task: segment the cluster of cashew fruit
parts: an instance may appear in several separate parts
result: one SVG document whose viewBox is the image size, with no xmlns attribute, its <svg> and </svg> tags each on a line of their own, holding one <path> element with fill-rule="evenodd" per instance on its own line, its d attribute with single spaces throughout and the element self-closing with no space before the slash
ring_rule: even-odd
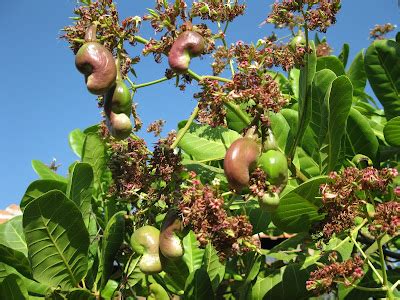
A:
<svg viewBox="0 0 400 300">
<path fill-rule="evenodd" d="M 162 264 L 160 254 L 167 259 L 175 259 L 181 257 L 183 254 L 183 249 L 181 241 L 177 234 L 182 231 L 182 225 L 178 215 L 175 212 L 171 211 L 166 216 L 160 231 L 155 227 L 147 225 L 136 230 L 131 237 L 131 246 L 134 251 L 141 256 L 138 266 L 141 271 L 146 274 L 155 274 L 162 271 Z"/>
<path fill-rule="evenodd" d="M 174 42 L 169 53 L 168 58 L 169 63 L 170 67 L 175 73 L 180 74 L 186 73 L 188 71 L 191 58 L 201 55 L 205 48 L 205 41 L 203 37 L 199 33 L 192 31 L 183 31 Z"/>
<path fill-rule="evenodd" d="M 231 188 L 239 192 L 243 189 L 249 187 L 250 175 L 255 168 L 259 167 L 266 173 L 269 184 L 275 186 L 277 191 L 272 193 L 267 192 L 263 196 L 258 198 L 260 208 L 269 212 L 274 211 L 279 205 L 280 200 L 279 193 L 286 185 L 288 180 L 288 166 L 286 157 L 282 152 L 278 150 L 275 144 L 272 132 L 270 132 L 263 147 L 251 130 L 245 136 L 234 141 L 228 149 L 224 159 L 224 171 Z"/>
<path fill-rule="evenodd" d="M 80 72 L 85 75 L 85 79 L 88 90 L 95 95 L 104 95 L 104 108 L 106 119 L 106 123 L 112 136 L 118 139 L 124 139 L 128 137 L 132 130 L 132 125 L 130 119 L 132 100 L 129 89 L 121 78 L 119 60 L 115 60 L 112 53 L 105 47 L 96 40 L 96 25 L 92 25 L 86 30 L 85 42 L 76 54 L 75 65 Z"/>
</svg>

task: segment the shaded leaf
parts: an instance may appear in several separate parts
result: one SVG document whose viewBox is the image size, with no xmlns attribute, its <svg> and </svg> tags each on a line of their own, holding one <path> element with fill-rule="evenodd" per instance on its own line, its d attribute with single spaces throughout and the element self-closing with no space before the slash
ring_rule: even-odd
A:
<svg viewBox="0 0 400 300">
<path fill-rule="evenodd" d="M 249 220 L 253 227 L 253 234 L 255 234 L 263 232 L 267 230 L 269 225 L 271 221 L 271 213 L 266 212 L 259 208 L 251 208 L 248 214 Z"/>
<path fill-rule="evenodd" d="M 383 106 L 388 120 L 400 115 L 400 45 L 392 40 L 376 40 L 368 48 L 365 55 L 365 60 L 364 64 L 366 73 L 371 86 L 375 94 Z"/>
<path fill-rule="evenodd" d="M 77 206 L 60 191 L 50 191 L 31 202 L 25 209 L 23 219 L 23 227 L 28 247 L 28 253 L 32 268 L 34 278 L 40 282 L 52 286 L 56 286 L 60 285 L 63 288 L 69 288 L 76 287 L 87 271 L 87 255 L 89 244 L 89 236 L 83 221 L 82 216 Z"/>
<path fill-rule="evenodd" d="M 11 274 L 6 277 L 3 280 L 0 284 L 0 298 L 3 299 L 21 300 L 25 300 L 29 298 L 27 289 L 23 281 L 18 275 L 15 274 Z"/>
<path fill-rule="evenodd" d="M 205 249 L 205 250 L 202 267 L 203 266 L 207 272 L 211 282 L 212 287 L 214 292 L 216 291 L 219 284 L 222 280 L 224 278 L 225 270 L 225 265 L 220 262 L 217 252 L 213 246 L 209 243 L 208 243 Z"/>
<path fill-rule="evenodd" d="M 0 244 L 0 262 L 1 262 L 14 267 L 19 273 L 26 277 L 31 278 L 32 278 L 32 274 L 29 262 L 27 258 L 23 253 L 8 247 L 4 245 Z"/>
<path fill-rule="evenodd" d="M 210 280 L 207 273 L 204 269 L 197 269 L 189 275 L 186 283 L 185 290 L 184 299 L 197 300 L 206 300 L 204 299 L 210 300 L 214 299 L 213 291 Z"/>
<path fill-rule="evenodd" d="M 101 252 L 102 256 L 101 260 L 102 272 L 101 283 L 100 288 L 104 287 L 111 276 L 115 257 L 123 241 L 125 233 L 125 220 L 124 218 L 125 212 L 121 211 L 122 212 L 118 212 L 111 217 L 105 229 L 102 241 L 102 250 Z"/>
<path fill-rule="evenodd" d="M 344 67 L 346 67 L 348 60 L 350 48 L 349 44 L 345 43 L 346 44 L 343 44 L 341 53 L 338 56 L 339 59 L 342 63 Z"/>
</svg>

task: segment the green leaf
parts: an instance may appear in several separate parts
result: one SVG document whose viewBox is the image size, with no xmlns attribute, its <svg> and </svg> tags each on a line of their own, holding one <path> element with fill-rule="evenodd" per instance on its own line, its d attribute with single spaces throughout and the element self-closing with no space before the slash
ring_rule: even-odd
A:
<svg viewBox="0 0 400 300">
<path fill-rule="evenodd" d="M 134 287 L 136 284 L 145 279 L 145 274 L 140 271 L 138 264 L 142 256 L 138 256 L 132 255 L 129 259 L 125 269 L 125 273 L 127 277 L 128 283 L 130 287 Z"/>
<path fill-rule="evenodd" d="M 23 281 L 29 292 L 32 293 L 40 295 L 45 295 L 49 287 L 45 285 L 39 283 L 35 281 L 25 277 L 21 274 L 14 268 L 4 263 L 0 262 L 0 282 L 2 282 L 7 276 L 11 274 L 15 274 L 19 276 Z"/>
<path fill-rule="evenodd" d="M 318 163 L 311 158 L 303 149 L 304 148 L 297 147 L 297 151 L 296 152 L 297 156 L 295 156 L 293 164 L 294 163 L 306 176 L 311 177 L 315 177 L 320 175 L 320 169 Z M 297 165 L 297 161 L 298 159 L 298 163 Z"/>
<path fill-rule="evenodd" d="M 271 124 L 271 129 L 274 135 L 280 149 L 284 150 L 288 147 L 286 147 L 288 139 L 289 131 L 290 133 L 291 128 L 285 118 L 281 113 L 272 113 L 270 114 Z"/>
<path fill-rule="evenodd" d="M 192 160 L 186 159 L 182 160 L 182 164 L 186 167 L 188 171 L 194 171 L 200 178 L 200 180 L 204 183 L 211 183 L 213 179 L 218 178 L 221 182 L 221 183 L 227 186 L 227 180 L 224 173 L 224 169 L 218 168 L 201 163 Z"/>
<path fill-rule="evenodd" d="M 299 97 L 299 84 L 300 70 L 295 68 L 291 70 L 290 71 L 289 78 L 292 91 L 295 98 L 296 99 L 300 98 Z"/>
<path fill-rule="evenodd" d="M 204 249 L 199 248 L 199 243 L 194 232 L 190 231 L 183 239 L 183 243 L 184 251 L 183 259 L 187 266 L 190 273 L 192 273 L 197 269 L 201 267 L 203 257 L 204 253 Z"/>
<path fill-rule="evenodd" d="M 83 147 L 86 134 L 84 133 L 79 129 L 75 129 L 69 133 L 68 139 L 70 148 L 71 148 L 76 155 L 81 159 Z"/>
<path fill-rule="evenodd" d="M 14 274 L 10 274 L 5 278 L 3 280 L 0 284 L 0 297 L 1 299 L 24 300 L 29 299 L 28 292 L 26 287 L 23 281 L 18 275 Z"/>
<path fill-rule="evenodd" d="M 178 293 L 184 290 L 186 281 L 189 275 L 189 271 L 186 262 L 181 258 L 172 260 L 162 257 L 161 263 L 162 261 L 162 268 L 165 274 L 161 273 L 166 285 L 170 290 L 174 290 Z"/>
<path fill-rule="evenodd" d="M 323 215 L 319 214 L 318 210 L 320 206 L 320 195 L 319 191 L 320 185 L 326 182 L 326 177 L 322 176 L 320 177 L 313 178 L 297 187 L 283 196 L 281 199 L 279 207 L 274 213 L 272 217 L 273 223 L 281 230 L 294 233 L 307 231 L 312 223 L 313 222 L 323 219 Z"/>
<path fill-rule="evenodd" d="M 89 290 L 80 288 L 76 288 L 69 291 L 67 298 L 69 300 L 95 300 L 96 298 Z"/>
<path fill-rule="evenodd" d="M 399 147 L 400 145 L 400 116 L 399 116 L 390 120 L 385 126 L 383 131 L 386 142 L 392 146 Z"/>
<path fill-rule="evenodd" d="M 333 71 L 336 75 L 336 76 L 340 76 L 345 74 L 345 70 L 343 64 L 340 60 L 340 59 L 335 56 L 326 56 L 322 57 L 317 58 L 317 65 L 316 70 L 319 71 L 324 69 L 328 69 Z"/>
<path fill-rule="evenodd" d="M 13 266 L 18 272 L 26 277 L 31 278 L 32 278 L 32 274 L 29 262 L 26 256 L 21 252 L 15 250 L 9 247 L 0 244 L 0 262 Z"/>
<path fill-rule="evenodd" d="M 311 42 L 312 53 L 306 55 L 306 62 L 305 66 L 301 68 L 300 72 L 299 85 L 299 98 L 298 102 L 299 106 L 298 110 L 299 122 L 297 130 L 297 140 L 301 142 L 306 129 L 310 121 L 311 115 L 311 111 L 312 107 L 310 101 L 311 103 L 311 89 L 313 80 L 316 72 L 317 62 L 315 47 L 313 42 Z M 293 145 L 292 144 L 290 152 L 294 153 Z"/>
<path fill-rule="evenodd" d="M 22 216 L 17 216 L 2 224 L 0 224 L 0 243 L 10 248 L 20 252 L 27 256 L 28 252 L 22 225 Z"/>
<path fill-rule="evenodd" d="M 329 241 L 324 251 L 335 251 L 339 253 L 340 257 L 339 261 L 343 261 L 347 260 L 352 257 L 351 256 L 354 246 L 354 244 L 350 238 L 341 239 L 337 237 L 332 237 Z"/>
<path fill-rule="evenodd" d="M 225 272 L 225 265 L 220 262 L 217 252 L 213 246 L 209 243 L 208 243 L 205 249 L 205 250 L 202 267 L 203 266 L 207 272 L 210 279 L 213 290 L 215 292 L 220 282 L 223 280 Z"/>
<path fill-rule="evenodd" d="M 74 166 L 70 175 L 66 193 L 67 197 L 73 201 L 77 205 L 81 212 L 86 226 L 87 228 L 89 223 L 91 212 L 92 188 L 92 184 L 94 176 L 92 168 L 90 164 L 84 163 L 78 163 L 74 165 Z"/>
<path fill-rule="evenodd" d="M 400 45 L 392 40 L 377 40 L 370 45 L 366 52 L 364 65 L 367 76 L 371 86 L 375 94 L 383 106 L 388 120 L 400 115 Z"/>
<path fill-rule="evenodd" d="M 354 89 L 354 91 L 362 91 L 364 90 L 366 85 L 367 77 L 364 67 L 364 53 L 363 55 L 364 50 L 361 50 L 356 56 L 354 59 L 347 72 L 347 75 L 351 81 Z"/>
<path fill-rule="evenodd" d="M 34 278 L 40 282 L 52 286 L 60 286 L 65 289 L 76 287 L 87 272 L 87 256 L 89 244 L 89 236 L 83 221 L 82 215 L 77 206 L 60 191 L 50 191 L 31 202 L 25 209 L 23 219 L 23 226 L 28 248 L 28 252 L 33 272 Z"/>
<path fill-rule="evenodd" d="M 290 299 L 304 299 L 310 297 L 311 293 L 306 290 L 306 283 L 313 268 L 314 267 L 302 268 L 300 264 L 294 263 L 281 268 L 277 270 L 268 270 L 266 273 L 264 278 L 259 277 L 253 286 L 251 291 L 251 295 L 250 299 L 258 300 L 263 299 L 283 300 Z"/>
<path fill-rule="evenodd" d="M 353 108 L 351 108 L 347 122 L 346 131 L 348 139 L 349 145 L 346 150 L 347 154 L 352 157 L 357 154 L 362 154 L 367 156 L 373 160 L 376 160 L 377 152 L 379 147 L 379 143 L 373 130 L 369 124 L 368 119 L 361 114 L 360 112 Z"/>
<path fill-rule="evenodd" d="M 208 276 L 207 272 L 203 269 L 197 269 L 189 275 L 186 283 L 184 299 L 197 300 L 203 300 L 207 299 L 212 300 L 214 299 L 214 295 L 209 276 Z"/>
<path fill-rule="evenodd" d="M 45 193 L 52 190 L 58 190 L 64 193 L 66 192 L 67 187 L 67 183 L 63 181 L 54 180 L 50 179 L 42 179 L 31 182 L 30 184 L 25 192 L 20 204 L 20 208 L 23 210 L 31 201 L 39 197 Z"/>
<path fill-rule="evenodd" d="M 327 134 L 324 141 L 326 146 L 322 149 L 326 156 L 324 161 L 325 171 L 328 172 L 334 170 L 338 162 L 340 151 L 342 138 L 345 132 L 347 119 L 351 108 L 353 92 L 352 85 L 347 76 L 342 75 L 333 81 L 330 93 L 326 96 L 323 113 L 321 117 L 328 120 Z"/>
<path fill-rule="evenodd" d="M 255 234 L 263 232 L 267 230 L 269 225 L 271 221 L 271 213 L 266 212 L 262 210 L 259 208 L 252 208 L 248 213 L 250 223 L 252 224 L 253 228 L 253 234 Z"/>
<path fill-rule="evenodd" d="M 101 186 L 101 180 L 102 176 L 105 171 L 107 162 L 106 155 L 106 147 L 104 143 L 101 138 L 97 134 L 93 133 L 89 133 L 86 137 L 83 147 L 82 156 L 82 161 L 91 165 L 93 170 L 94 178 L 94 182 L 97 188 Z"/>
<path fill-rule="evenodd" d="M 197 161 L 206 161 L 219 160 L 224 158 L 227 149 L 231 144 L 234 141 L 240 137 L 239 133 L 222 127 L 217 127 L 213 128 L 209 126 L 203 126 L 196 124 L 192 124 L 187 132 L 179 143 L 179 147 L 188 154 L 193 156 Z"/>
<path fill-rule="evenodd" d="M 241 133 L 243 130 L 247 125 L 242 119 L 238 117 L 236 113 L 234 113 L 230 107 L 227 107 L 226 110 L 226 117 L 228 128 L 233 130 L 239 133 Z M 245 103 L 241 104 L 240 103 L 240 108 L 243 110 L 244 114 L 248 116 L 250 119 L 250 117 L 245 111 L 246 106 L 247 108 L 247 104 Z"/>
<path fill-rule="evenodd" d="M 124 217 L 126 212 L 121 211 L 113 215 L 107 224 L 103 237 L 102 242 L 102 252 L 101 250 L 102 258 L 101 257 L 102 272 L 101 283 L 100 288 L 103 288 L 112 274 L 113 264 L 117 253 L 123 241 L 125 233 L 124 231 L 125 227 L 125 221 Z"/>
<path fill-rule="evenodd" d="M 38 160 L 32 160 L 32 167 L 37 174 L 38 174 L 41 179 L 47 179 L 60 181 L 65 182 L 68 180 L 66 178 L 60 175 L 59 175 L 52 170 L 45 164 L 42 162 Z"/>
<path fill-rule="evenodd" d="M 341 53 L 338 56 L 339 59 L 342 63 L 345 68 L 346 66 L 348 61 L 349 53 L 350 49 L 349 44 L 345 43 L 346 44 L 343 44 Z"/>
</svg>

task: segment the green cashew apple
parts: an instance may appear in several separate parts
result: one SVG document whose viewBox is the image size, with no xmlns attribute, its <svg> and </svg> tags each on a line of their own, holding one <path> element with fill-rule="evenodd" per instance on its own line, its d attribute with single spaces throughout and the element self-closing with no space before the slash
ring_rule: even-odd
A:
<svg viewBox="0 0 400 300">
<path fill-rule="evenodd" d="M 267 174 L 267 179 L 272 185 L 281 186 L 285 186 L 288 180 L 288 168 L 287 159 L 285 155 L 281 152 L 277 150 L 269 150 L 261 155 L 258 160 L 258 164 L 261 169 Z"/>
</svg>

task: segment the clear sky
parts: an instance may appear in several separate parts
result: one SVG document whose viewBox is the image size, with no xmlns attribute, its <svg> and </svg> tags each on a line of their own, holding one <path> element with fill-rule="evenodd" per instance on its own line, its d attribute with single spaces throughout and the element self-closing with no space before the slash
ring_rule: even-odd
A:
<svg viewBox="0 0 400 300">
<path fill-rule="evenodd" d="M 76 128 L 83 129 L 100 121 L 101 117 L 95 98 L 87 92 L 82 75 L 75 69 L 73 56 L 65 41 L 58 39 L 60 29 L 71 22 L 69 19 L 76 4 L 74 0 L 44 0 L 38 1 L 26 0 L 12 1 L 2 0 L 0 12 L 0 60 L 1 64 L 0 81 L 1 92 L 0 97 L 1 109 L 0 127 L 3 131 L 0 140 L 0 210 L 10 203 L 19 203 L 29 183 L 38 177 L 31 168 L 31 159 L 38 159 L 50 164 L 54 156 L 62 165 L 59 170 L 60 174 L 65 175 L 69 164 L 77 159 L 69 148 L 67 138 L 70 131 Z M 328 30 L 327 37 L 336 54 L 340 52 L 342 44 L 346 42 L 351 44 L 350 61 L 359 50 L 369 45 L 368 32 L 376 24 L 390 23 L 400 25 L 400 11 L 397 0 L 343 0 L 342 10 L 338 16 L 338 23 Z M 178 121 L 187 118 L 195 105 L 192 95 L 196 90 L 196 85 L 183 92 L 176 89 L 173 82 L 166 82 L 153 88 L 140 89 L 135 97 L 145 128 L 152 120 L 163 119 L 167 121 L 164 133 L 175 128 Z M 259 38 L 270 34 L 273 29 L 272 25 L 258 26 L 266 17 L 272 0 L 247 0 L 248 8 L 246 16 L 240 17 L 230 27 L 228 33 L 228 41 L 233 42 L 240 39 L 246 42 L 255 41 Z M 152 57 L 147 57 L 136 69 L 138 76 L 136 82 L 141 83 L 162 77 L 167 66 L 165 59 L 161 65 L 154 64 Z M 147 7 L 152 7 L 154 0 L 120 0 L 116 2 L 123 18 L 130 15 L 144 15 Z M 206 60 L 195 59 L 191 66 L 198 73 L 211 74 Z M 148 38 L 154 34 L 145 23 L 141 35 Z M 155 140 L 143 131 L 139 134 L 150 144 Z M 130 54 L 135 55 L 140 53 L 142 46 L 128 50 Z M 277 30 L 278 37 L 284 33 Z"/>
</svg>

